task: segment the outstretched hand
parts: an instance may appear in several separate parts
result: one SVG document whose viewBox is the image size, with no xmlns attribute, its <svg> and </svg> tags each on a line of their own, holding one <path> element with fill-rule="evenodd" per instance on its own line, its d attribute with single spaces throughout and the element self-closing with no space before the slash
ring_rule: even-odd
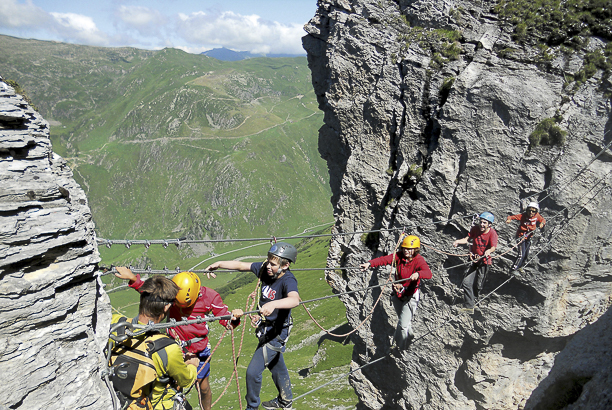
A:
<svg viewBox="0 0 612 410">
<path fill-rule="evenodd" d="M 132 272 L 129 268 L 125 267 L 116 267 L 115 270 L 116 268 L 115 276 L 121 279 L 128 280 L 132 282 L 136 281 L 137 279 L 136 275 L 132 273 Z"/>
<path fill-rule="evenodd" d="M 206 270 L 206 275 L 208 279 L 214 278 L 216 278 L 216 274 L 212 272 L 220 267 L 218 262 L 215 262 L 207 267 L 205 270 Z"/>
<path fill-rule="evenodd" d="M 370 263 L 369 262 L 365 262 L 367 263 L 360 264 L 360 267 L 362 271 L 366 270 L 370 267 Z"/>
<path fill-rule="evenodd" d="M 244 313 L 242 309 L 235 309 L 231 311 L 232 319 L 227 323 L 226 327 L 229 331 L 235 328 L 234 324 L 232 322 L 242 317 Z M 236 327 L 238 324 L 236 321 L 235 323 Z"/>
</svg>

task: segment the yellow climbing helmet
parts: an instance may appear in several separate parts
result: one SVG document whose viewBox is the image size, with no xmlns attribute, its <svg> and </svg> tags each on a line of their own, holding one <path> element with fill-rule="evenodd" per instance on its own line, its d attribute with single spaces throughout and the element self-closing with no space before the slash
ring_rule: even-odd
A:
<svg viewBox="0 0 612 410">
<path fill-rule="evenodd" d="M 413 235 L 408 235 L 403 241 L 401 247 L 410 249 L 413 248 L 420 248 L 420 240 L 417 236 Z"/>
<path fill-rule="evenodd" d="M 171 279 L 180 289 L 176 297 L 176 303 L 179 307 L 184 308 L 192 306 L 198 298 L 201 284 L 200 278 L 193 272 L 185 271 L 177 274 Z"/>
</svg>

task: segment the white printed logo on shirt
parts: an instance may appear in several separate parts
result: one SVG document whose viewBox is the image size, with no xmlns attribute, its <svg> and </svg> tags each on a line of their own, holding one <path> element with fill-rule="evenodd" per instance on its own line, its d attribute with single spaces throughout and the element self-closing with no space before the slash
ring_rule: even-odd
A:
<svg viewBox="0 0 612 410">
<path fill-rule="evenodd" d="M 262 295 L 266 298 L 270 300 L 274 300 L 275 299 L 276 291 L 268 286 L 263 286 L 262 291 Z"/>
</svg>

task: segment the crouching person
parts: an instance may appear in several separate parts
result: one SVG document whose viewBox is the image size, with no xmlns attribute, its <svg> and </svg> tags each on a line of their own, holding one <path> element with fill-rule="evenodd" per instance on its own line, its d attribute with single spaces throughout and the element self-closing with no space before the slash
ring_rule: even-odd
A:
<svg viewBox="0 0 612 410">
<path fill-rule="evenodd" d="M 111 329 L 115 329 L 110 345 L 111 351 L 110 360 L 111 380 L 119 398 L 122 409 L 153 409 L 157 410 L 176 409 L 191 409 L 181 390 L 190 387 L 196 381 L 199 358 L 194 358 L 184 361 L 181 347 L 171 338 L 160 332 L 140 332 L 136 329 L 132 330 L 138 334 L 132 337 L 126 337 L 126 327 L 118 326 L 123 321 L 129 328 L 131 324 L 147 325 L 160 323 L 165 319 L 179 291 L 179 287 L 169 279 L 158 276 L 146 280 L 140 288 L 140 300 L 138 316 L 132 319 L 117 314 L 112 316 Z"/>
</svg>

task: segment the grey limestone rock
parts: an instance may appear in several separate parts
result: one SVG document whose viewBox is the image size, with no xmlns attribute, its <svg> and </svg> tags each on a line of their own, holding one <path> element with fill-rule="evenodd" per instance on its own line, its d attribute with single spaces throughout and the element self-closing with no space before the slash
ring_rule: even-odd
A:
<svg viewBox="0 0 612 410">
<path fill-rule="evenodd" d="M 52 152 L 48 123 L 5 83 L 0 81 L 0 319 L 0 383 L 4 389 L 1 404 L 12 409 L 111 409 L 111 396 L 100 375 L 105 359 L 102 351 L 106 344 L 110 319 L 110 301 L 102 289 L 97 269 L 99 258 L 91 215 L 84 192 L 74 180 L 70 169 L 62 158 Z"/>
<path fill-rule="evenodd" d="M 327 266 L 354 266 L 394 250 L 401 231 L 421 236 L 424 255 L 435 276 L 422 284 L 422 297 L 413 325 L 418 335 L 408 350 L 387 354 L 397 317 L 390 303 L 390 287 L 364 295 L 360 292 L 343 297 L 349 322 L 354 328 L 373 310 L 373 318 L 354 335 L 353 369 L 365 366 L 350 377 L 360 399 L 360 409 L 500 409 L 549 408 L 548 394 L 570 386 L 574 392 L 559 399 L 555 408 L 610 408 L 612 360 L 605 332 L 588 329 L 609 329 L 612 299 L 610 243 L 612 224 L 610 185 L 612 128 L 610 100 L 601 92 L 601 71 L 572 92 L 565 89 L 565 75 L 573 73 L 584 63 L 576 57 L 559 57 L 546 68 L 535 63 L 536 49 L 513 43 L 508 30 L 490 10 L 496 2 L 438 1 L 322 0 L 303 40 L 319 104 L 326 117 L 320 132 L 320 153 L 328 162 L 336 223 Z M 493 211 L 500 240 L 494 265 L 488 276 L 481 296 L 485 296 L 472 316 L 460 312 L 457 305 L 462 297 L 459 287 L 466 267 L 465 248 L 453 248 L 452 242 L 467 235 L 474 213 Z M 506 216 L 520 212 L 521 203 L 538 200 L 548 226 L 534 238 L 525 272 L 517 279 L 508 274 L 516 253 L 515 225 L 505 225 Z M 341 292 L 384 283 L 389 275 L 388 269 L 340 274 L 330 269 L 325 276 L 335 290 Z M 567 131 L 566 141 L 560 145 L 530 147 L 529 136 L 544 119 L 560 117 L 559 127 Z M 458 55 L 442 61 L 420 39 L 440 33 L 437 29 L 461 33 Z M 380 229 L 380 234 L 348 235 L 344 233 Z M 591 47 L 601 47 L 602 41 L 593 40 Z M 381 303 L 374 305 L 381 291 Z"/>
</svg>

